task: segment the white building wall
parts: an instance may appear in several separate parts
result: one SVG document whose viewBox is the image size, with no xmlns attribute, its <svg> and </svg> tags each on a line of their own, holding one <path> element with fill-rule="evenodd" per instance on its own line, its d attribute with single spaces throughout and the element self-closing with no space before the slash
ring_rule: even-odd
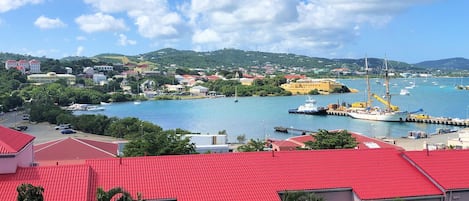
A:
<svg viewBox="0 0 469 201">
<path fill-rule="evenodd" d="M 19 167 L 30 167 L 34 160 L 33 147 L 32 142 L 31 142 L 23 148 L 20 152 L 15 155 L 8 155 L 0 156 L 0 174 L 4 174 L 15 173 L 18 166 Z"/>
</svg>

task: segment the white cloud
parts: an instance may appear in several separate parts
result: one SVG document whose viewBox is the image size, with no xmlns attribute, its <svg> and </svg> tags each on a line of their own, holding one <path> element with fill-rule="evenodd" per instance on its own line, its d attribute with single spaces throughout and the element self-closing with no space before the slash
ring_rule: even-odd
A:
<svg viewBox="0 0 469 201">
<path fill-rule="evenodd" d="M 81 30 L 86 32 L 89 33 L 107 31 L 118 31 L 127 30 L 127 28 L 123 19 L 117 19 L 110 15 L 108 15 L 101 13 L 97 13 L 93 15 L 82 15 L 76 18 L 75 21 L 80 27 Z"/>
<path fill-rule="evenodd" d="M 119 45 L 124 46 L 131 45 L 135 45 L 137 42 L 134 40 L 127 39 L 127 36 L 123 34 L 119 34 L 119 39 L 118 41 Z"/>
<path fill-rule="evenodd" d="M 20 7 L 24 6 L 28 4 L 38 4 L 43 2 L 43 0 L 0 0 L 0 13 L 1 13 L 16 9 Z"/>
<path fill-rule="evenodd" d="M 125 12 L 134 22 L 140 35 L 147 38 L 159 38 L 157 37 L 170 38 L 181 37 L 185 28 L 184 22 L 179 13 L 170 10 L 169 7 L 168 2 L 164 1 L 132 1 L 110 0 L 85 0 L 85 2 L 91 5 L 100 12 L 107 13 L 114 13 Z"/>
<path fill-rule="evenodd" d="M 75 56 L 81 56 L 84 50 L 84 47 L 82 46 L 78 46 L 76 52 Z"/>
<path fill-rule="evenodd" d="M 58 18 L 53 19 L 42 16 L 39 17 L 39 19 L 38 17 L 34 23 L 34 25 L 40 28 L 41 29 L 50 29 L 64 27 L 67 25 L 64 23 Z"/>
<path fill-rule="evenodd" d="M 196 31 L 192 37 L 192 41 L 195 43 L 214 43 L 222 41 L 218 34 L 214 31 L 210 29 L 206 29 L 202 31 Z"/>
<path fill-rule="evenodd" d="M 393 17 L 409 7 L 429 0 L 392 1 L 380 0 L 358 0 L 354 1 L 342 0 L 308 0 L 304 1 L 288 0 L 239 0 L 235 1 L 225 0 L 215 3 L 209 0 L 192 0 L 190 6 L 184 10 L 184 16 L 188 18 L 191 26 L 194 30 L 203 30 L 205 31 L 195 31 L 192 40 L 197 49 L 207 49 L 207 47 L 231 47 L 245 49 L 281 52 L 292 52 L 318 55 L 333 54 L 347 43 L 353 42 L 360 35 L 361 27 L 366 24 L 376 27 L 384 26 L 391 21 Z M 211 40 L 210 36 L 217 36 L 217 40 Z M 210 34 L 203 32 L 210 29 Z"/>
<path fill-rule="evenodd" d="M 281 52 L 291 52 L 310 55 L 333 55 L 348 43 L 351 43 L 359 37 L 363 27 L 379 28 L 386 25 L 397 15 L 414 5 L 431 1 L 427 0 L 390 1 L 386 0 L 259 0 L 254 1 L 250 0 L 189 0 L 185 1 L 147 0 L 124 1 L 120 0 L 83 0 L 103 16 L 109 14 L 124 14 L 132 20 L 140 35 L 147 38 L 153 39 L 152 44 L 167 45 L 180 44 L 174 48 L 185 48 L 207 50 L 229 47 L 251 50 L 257 50 Z M 129 44 L 126 38 L 120 37 L 121 44 Z M 86 28 L 81 29 L 90 31 L 110 29 Z M 185 41 L 184 45 L 179 41 Z"/>
</svg>

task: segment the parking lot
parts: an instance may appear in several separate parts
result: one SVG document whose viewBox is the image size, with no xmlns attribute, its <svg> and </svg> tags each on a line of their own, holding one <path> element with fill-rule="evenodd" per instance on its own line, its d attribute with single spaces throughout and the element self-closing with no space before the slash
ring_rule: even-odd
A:
<svg viewBox="0 0 469 201">
<path fill-rule="evenodd" d="M 0 125 L 5 127 L 9 127 L 28 126 L 27 130 L 21 131 L 22 132 L 29 134 L 36 137 L 33 144 L 38 144 L 54 140 L 61 139 L 68 137 L 73 137 L 89 139 L 103 141 L 115 141 L 119 139 L 110 137 L 91 134 L 78 131 L 73 134 L 61 134 L 60 129 L 56 130 L 54 125 L 47 123 L 35 123 L 28 120 L 23 120 L 23 113 L 19 111 L 20 112 L 8 112 L 0 115 Z"/>
</svg>

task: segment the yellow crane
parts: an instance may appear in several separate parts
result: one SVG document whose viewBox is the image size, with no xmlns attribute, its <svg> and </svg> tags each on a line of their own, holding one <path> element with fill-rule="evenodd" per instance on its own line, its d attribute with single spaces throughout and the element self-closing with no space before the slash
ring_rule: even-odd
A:
<svg viewBox="0 0 469 201">
<path fill-rule="evenodd" d="M 379 96 L 375 94 L 372 94 L 372 98 L 373 97 L 377 100 L 382 103 L 393 111 L 399 111 L 399 107 L 394 105 L 391 105 L 390 103 Z"/>
</svg>

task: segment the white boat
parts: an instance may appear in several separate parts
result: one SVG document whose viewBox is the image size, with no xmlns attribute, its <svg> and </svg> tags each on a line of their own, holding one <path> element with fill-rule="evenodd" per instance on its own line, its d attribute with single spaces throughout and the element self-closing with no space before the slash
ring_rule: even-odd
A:
<svg viewBox="0 0 469 201">
<path fill-rule="evenodd" d="M 401 89 L 400 91 L 400 95 L 410 95 L 410 94 L 409 90 L 405 89 Z"/>
<path fill-rule="evenodd" d="M 137 105 L 141 104 L 141 101 L 137 100 L 133 102 L 136 106 Z"/>
<path fill-rule="evenodd" d="M 100 102 L 101 105 L 111 105 L 111 102 Z"/>
<path fill-rule="evenodd" d="M 369 71 L 368 67 L 367 58 L 365 58 L 366 79 L 367 89 L 367 97 L 366 108 L 363 110 L 353 110 L 348 113 L 350 117 L 358 119 L 371 120 L 378 121 L 401 122 L 405 121 L 408 115 L 408 111 L 399 111 L 399 107 L 392 105 L 390 101 L 391 97 L 389 90 L 389 80 L 387 63 L 386 58 L 384 62 L 385 66 L 385 86 L 386 90 L 385 99 L 383 99 L 379 96 L 371 93 L 368 71 Z M 387 106 L 384 110 L 378 107 L 371 107 L 371 97 L 373 97 Z"/>
<path fill-rule="evenodd" d="M 86 111 L 103 111 L 106 109 L 103 107 L 96 106 L 92 105 L 94 106 L 88 106 L 86 107 Z"/>
<path fill-rule="evenodd" d="M 327 115 L 327 108 L 323 107 L 318 107 L 316 104 L 316 100 L 315 100 L 310 97 L 308 97 L 308 98 L 302 106 L 301 104 L 298 108 L 294 109 L 290 109 L 289 112 L 290 113 L 308 114 L 315 115 Z"/>
</svg>

